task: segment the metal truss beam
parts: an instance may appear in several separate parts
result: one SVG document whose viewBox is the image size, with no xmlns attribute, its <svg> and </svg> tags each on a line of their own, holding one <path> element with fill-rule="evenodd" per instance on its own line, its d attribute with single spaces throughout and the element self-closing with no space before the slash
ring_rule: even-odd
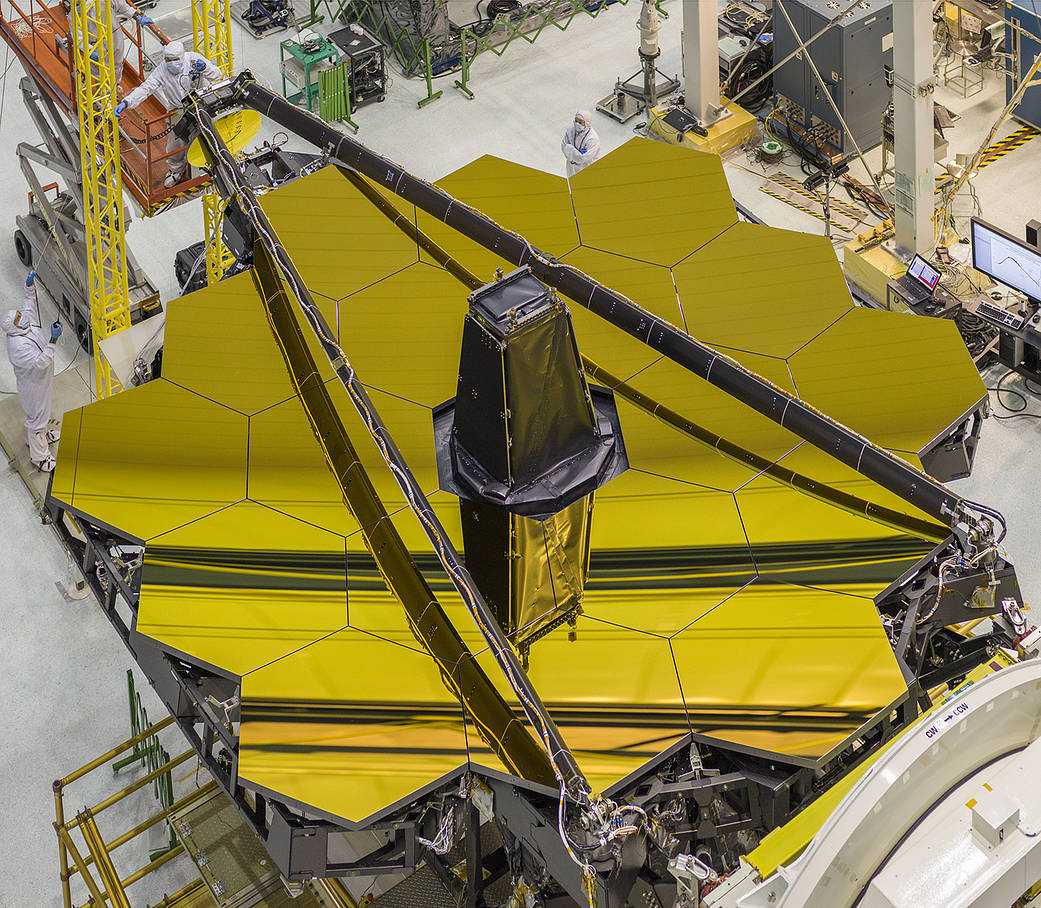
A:
<svg viewBox="0 0 1041 908">
<path fill-rule="evenodd" d="M 194 47 L 218 67 L 226 79 L 233 76 L 233 52 L 231 32 L 230 0 L 193 0 L 192 9 Z M 224 202 L 212 186 L 203 194 L 202 203 L 204 220 L 205 254 L 207 283 L 212 286 L 223 278 L 227 251 L 223 238 Z"/>
<path fill-rule="evenodd" d="M 79 122 L 83 201 L 82 214 L 85 227 L 87 262 L 87 287 L 94 344 L 96 393 L 98 397 L 108 397 L 122 389 L 98 342 L 130 326 L 130 317 L 121 175 L 120 142 L 115 118 L 116 94 L 111 36 L 112 14 L 109 0 L 72 0 L 70 17 L 74 55 L 74 100 Z"/>
</svg>

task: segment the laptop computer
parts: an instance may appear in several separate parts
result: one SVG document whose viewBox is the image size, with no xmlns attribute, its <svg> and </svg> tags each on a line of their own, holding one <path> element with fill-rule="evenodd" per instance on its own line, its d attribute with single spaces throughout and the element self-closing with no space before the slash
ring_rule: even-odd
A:
<svg viewBox="0 0 1041 908">
<path fill-rule="evenodd" d="M 921 256 L 916 254 L 912 260 L 906 273 L 896 281 L 900 286 L 900 295 L 909 303 L 919 303 L 931 297 L 939 281 L 940 272 L 934 268 Z"/>
</svg>

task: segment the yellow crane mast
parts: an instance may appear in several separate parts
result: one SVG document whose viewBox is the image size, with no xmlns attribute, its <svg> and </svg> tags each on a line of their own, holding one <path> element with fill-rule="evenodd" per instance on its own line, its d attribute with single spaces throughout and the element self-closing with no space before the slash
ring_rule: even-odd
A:
<svg viewBox="0 0 1041 908">
<path fill-rule="evenodd" d="M 195 50 L 209 58 L 222 72 L 225 79 L 233 76 L 233 57 L 231 35 L 230 0 L 194 0 L 192 5 L 194 44 Z M 211 187 L 202 197 L 206 246 L 205 245 L 207 280 L 212 285 L 223 277 L 226 252 L 222 237 L 223 215 L 223 203 L 217 191 Z"/>
<path fill-rule="evenodd" d="M 110 396 L 122 389 L 101 349 L 100 341 L 130 325 L 119 136 L 114 111 L 116 99 L 111 33 L 111 8 L 109 0 L 72 0 L 71 27 L 74 56 L 74 97 L 79 125 L 88 291 L 95 369 L 96 394 L 99 398 Z"/>
</svg>

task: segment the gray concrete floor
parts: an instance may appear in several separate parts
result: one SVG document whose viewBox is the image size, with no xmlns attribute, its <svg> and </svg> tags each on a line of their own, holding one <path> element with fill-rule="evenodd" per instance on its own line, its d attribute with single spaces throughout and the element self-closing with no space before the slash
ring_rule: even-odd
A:
<svg viewBox="0 0 1041 908">
<path fill-rule="evenodd" d="M 5 667 L 3 732 L 0 736 L 0 799 L 6 814 L 0 829 L 0 908 L 59 906 L 50 782 L 128 736 L 124 678 L 131 661 L 92 600 L 67 602 L 57 584 L 69 582 L 71 572 L 55 536 L 32 512 L 32 500 L 16 473 L 0 473 L 0 602 L 3 606 L 0 657 Z M 611 8 L 596 20 L 580 18 L 566 33 L 548 29 L 534 46 L 517 44 L 503 58 L 481 57 L 473 68 L 473 101 L 456 92 L 452 76 L 437 80 L 445 95 L 421 110 L 416 107 L 425 87 L 396 73 L 386 101 L 357 111 L 360 139 L 426 178 L 437 179 L 483 154 L 494 154 L 550 173 L 564 173 L 558 139 L 577 108 L 593 108 L 615 82 L 637 70 L 635 6 Z M 987 423 L 972 478 L 955 484 L 958 491 L 1003 510 L 1010 524 L 1006 547 L 1018 567 L 1027 602 L 1041 589 L 1038 503 L 1041 499 L 1041 418 Z M 1041 176 L 1041 138 L 986 169 L 975 179 L 985 217 L 1017 234 L 1027 219 L 1039 216 L 1037 187 Z M 168 304 L 176 307 L 173 253 L 202 237 L 202 214 L 197 201 L 150 220 L 134 220 L 127 233 L 131 246 Z M 821 223 L 757 191 L 765 175 L 737 151 L 725 165 L 734 195 L 773 225 L 821 233 Z M 1003 103 L 1003 84 L 991 73 L 985 91 L 966 101 L 941 88 L 936 97 L 964 116 L 951 135 L 951 152 L 974 150 Z M 0 110 L 0 146 L 10 153 L 18 141 L 38 141 L 18 96 L 20 66 L 6 50 Z M 279 89 L 278 45 L 286 33 L 257 41 L 236 26 L 234 49 L 237 64 Z M 59 402 L 71 407 L 90 398 L 90 371 L 67 337 L 58 350 Z M 6 358 L 0 356 L 0 429 L 22 445 L 12 378 Z M 9 241 L 0 242 L 0 293 L 15 306 L 25 274 Z M 12 170 L 0 184 L 0 224 L 12 231 L 14 215 L 25 210 L 26 186 Z M 660 68 L 669 75 L 679 71 L 680 5 L 673 0 L 665 5 L 673 14 L 664 25 Z M 117 786 L 101 772 L 68 799 L 71 809 L 96 801 Z M 137 822 L 149 807 L 146 799 L 105 817 L 102 830 L 112 834 Z M 628 139 L 633 130 L 598 115 L 597 122 L 605 153 Z M 177 870 L 140 887 L 136 896 L 154 900 L 183 881 Z M 130 846 L 120 862 L 129 868 L 142 861 L 143 849 Z M 143 693 L 154 718 L 163 713 L 148 690 Z M 175 0 L 161 0 L 156 15 L 179 8 Z M 1027 393 L 1030 412 L 1041 414 L 1041 400 Z M 167 747 L 179 751 L 183 743 L 172 733 Z M 44 301 L 43 319 L 54 310 Z M 877 167 L 877 149 L 867 159 Z M 992 386 L 1001 371 L 986 376 Z"/>
<path fill-rule="evenodd" d="M 73 570 L 56 538 L 33 511 L 31 496 L 18 475 L 6 470 L 0 476 L 0 530 L 4 555 L 0 562 L 0 601 L 3 607 L 0 661 L 5 668 L 3 732 L 0 736 L 0 792 L 10 821 L 0 825 L 0 908 L 56 908 L 61 905 L 51 783 L 130 737 L 126 674 L 134 663 L 92 598 L 69 599 L 66 592 L 75 583 Z M 67 819 L 82 807 L 95 804 L 142 775 L 144 770 L 131 766 L 115 776 L 107 766 L 70 787 L 65 800 Z M 101 831 L 109 840 L 147 817 L 156 807 L 147 789 L 98 816 Z M 153 897 L 178 888 L 192 877 L 183 864 L 159 872 L 147 883 Z M 124 875 L 147 863 L 148 836 L 117 852 L 117 866 Z M 165 717 L 165 710 L 148 687 L 140 693 L 153 722 Z M 193 761 L 175 771 L 179 793 L 195 783 Z M 187 749 L 178 732 L 167 729 L 161 738 L 172 755 Z M 75 885 L 76 904 L 82 904 L 87 893 Z"/>
</svg>

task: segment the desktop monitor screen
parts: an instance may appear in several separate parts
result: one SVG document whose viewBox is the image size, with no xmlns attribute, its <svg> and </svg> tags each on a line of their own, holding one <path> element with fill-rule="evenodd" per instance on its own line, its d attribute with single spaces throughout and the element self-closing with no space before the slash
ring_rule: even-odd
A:
<svg viewBox="0 0 1041 908">
<path fill-rule="evenodd" d="M 940 272 L 933 268 L 919 255 L 915 255 L 908 269 L 908 274 L 917 280 L 930 291 L 934 290 L 940 276 Z"/>
<path fill-rule="evenodd" d="M 996 281 L 1022 293 L 1035 301 L 1041 301 L 1041 252 L 995 227 L 973 216 L 972 227 L 973 268 L 988 275 Z"/>
</svg>

